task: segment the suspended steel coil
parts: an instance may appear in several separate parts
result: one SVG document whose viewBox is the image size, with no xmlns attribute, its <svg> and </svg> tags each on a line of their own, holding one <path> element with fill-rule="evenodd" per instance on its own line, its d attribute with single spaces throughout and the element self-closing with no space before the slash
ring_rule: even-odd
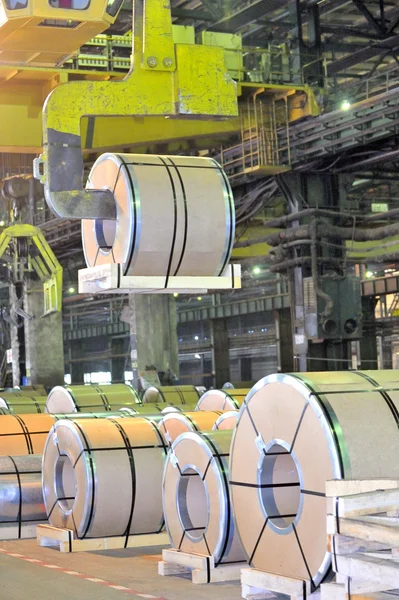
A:
<svg viewBox="0 0 399 600">
<path fill-rule="evenodd" d="M 220 275 L 228 264 L 234 240 L 235 226 L 234 200 L 228 180 L 219 164 L 214 159 L 194 157 L 116 154 L 107 153 L 98 158 L 89 175 L 88 184 L 90 188 L 112 190 L 116 201 L 116 220 L 82 220 L 82 241 L 87 267 L 103 264 L 116 263 L 123 265 L 123 275 L 166 276 L 211 276 Z"/>
<path fill-rule="evenodd" d="M 35 525 L 48 521 L 43 501 L 42 484 L 41 456 L 34 455 L 32 456 L 0 456 L 0 539 L 16 539 L 35 536 Z"/>
<path fill-rule="evenodd" d="M 118 410 L 123 407 L 130 407 L 134 408 L 139 402 L 138 396 L 135 390 L 127 384 L 122 384 L 98 385 L 94 384 L 92 385 L 78 385 L 62 387 L 58 386 L 54 387 L 49 393 L 46 404 L 46 412 L 55 413 L 92 412 L 113 411 Z"/>
<path fill-rule="evenodd" d="M 232 430 L 235 428 L 238 418 L 238 411 L 227 411 L 222 414 L 219 417 L 216 421 L 212 429 L 215 430 Z"/>
<path fill-rule="evenodd" d="M 241 409 L 233 439 L 230 463 L 230 475 L 236 525 L 250 564 L 254 568 L 281 575 L 310 581 L 312 587 L 317 587 L 330 569 L 331 558 L 327 550 L 325 480 L 345 478 L 352 479 L 399 478 L 399 375 L 397 371 L 371 371 L 366 372 L 334 372 L 267 376 L 253 387 Z"/>
<path fill-rule="evenodd" d="M 250 390 L 248 389 L 235 389 L 230 391 L 224 390 L 209 390 L 202 395 L 197 404 L 196 410 L 202 410 L 206 411 L 213 410 L 220 410 L 224 411 L 233 410 L 238 410 L 244 401 Z"/>
<path fill-rule="evenodd" d="M 232 432 L 225 431 L 202 434 L 190 432 L 180 435 L 174 442 L 166 461 L 163 482 L 163 503 L 166 526 L 172 547 L 184 552 L 214 556 L 216 566 L 226 563 L 245 561 L 245 555 L 235 530 L 229 492 L 229 484 L 228 461 Z"/>
<path fill-rule="evenodd" d="M 197 387 L 190 385 L 183 386 L 165 386 L 159 387 L 151 386 L 145 391 L 142 400 L 143 404 L 158 404 L 165 403 L 169 405 L 196 405 L 201 394 Z"/>
<path fill-rule="evenodd" d="M 160 532 L 163 527 L 162 494 L 162 476 L 166 451 L 165 443 L 156 425 L 149 420 L 137 417 L 122 419 L 61 420 L 56 423 L 49 434 L 43 456 L 43 496 L 49 520 L 52 525 L 73 530 L 79 539 L 115 536 L 125 536 Z"/>
<path fill-rule="evenodd" d="M 185 432 L 202 431 L 208 431 L 212 430 L 215 423 L 221 414 L 221 411 L 194 411 L 196 412 L 180 413 L 178 412 L 166 414 L 159 423 L 159 427 L 166 440 L 170 444 L 180 435 Z"/>
</svg>

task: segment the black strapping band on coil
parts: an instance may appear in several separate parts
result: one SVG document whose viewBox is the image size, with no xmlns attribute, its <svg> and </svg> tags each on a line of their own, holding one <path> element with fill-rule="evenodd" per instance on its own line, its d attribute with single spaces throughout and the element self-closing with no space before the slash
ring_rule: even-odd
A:
<svg viewBox="0 0 399 600">
<path fill-rule="evenodd" d="M 96 486 L 94 463 L 94 457 L 91 449 L 86 435 L 83 429 L 77 421 L 73 421 L 75 425 L 79 431 L 83 439 L 84 444 L 86 444 L 86 448 L 84 448 L 84 452 L 88 452 L 89 456 L 89 464 L 92 482 L 92 486 L 91 503 L 87 525 L 80 539 L 84 539 L 89 531 L 93 518 L 94 514 L 95 494 L 95 484 Z M 75 535 L 77 535 L 77 529 L 75 524 Z M 73 507 L 72 509 L 72 517 L 74 522 Z M 73 469 L 78 461 L 76 459 Z"/>
<path fill-rule="evenodd" d="M 357 371 L 353 372 L 366 380 L 381 394 L 392 414 L 398 428 L 399 428 L 399 412 L 395 404 L 389 395 L 386 390 L 385 390 L 373 379 L 364 373 Z"/>
<path fill-rule="evenodd" d="M 206 558 L 207 576 L 207 583 L 210 583 L 211 579 L 210 562 L 210 558 L 208 555 Z M 205 539 L 205 536 L 204 537 Z"/>
<path fill-rule="evenodd" d="M 69 551 L 71 554 L 72 550 L 72 531 L 70 530 L 68 530 L 68 543 Z"/>
<path fill-rule="evenodd" d="M 160 156 L 157 157 L 161 160 L 167 171 L 169 178 L 173 195 L 174 211 L 174 222 L 171 248 L 168 262 L 166 278 L 165 279 L 164 289 L 166 289 L 168 286 L 172 265 L 175 248 L 176 239 L 177 233 L 177 223 L 178 219 L 177 202 L 176 190 L 173 178 L 169 166 L 164 159 Z"/>
<path fill-rule="evenodd" d="M 15 474 L 17 478 L 19 491 L 18 513 L 18 539 L 22 538 L 21 537 L 22 523 L 22 489 L 20 476 L 17 465 L 16 464 L 14 460 L 10 455 L 9 458 L 13 464 L 15 469 Z"/>
<path fill-rule="evenodd" d="M 290 454 L 292 453 L 294 445 L 296 441 L 301 425 L 307 409 L 309 405 L 309 402 L 306 402 L 306 403 L 301 414 L 296 430 L 294 435 L 293 440 L 290 447 Z"/>
<path fill-rule="evenodd" d="M 292 372 L 290 375 L 292 377 L 308 388 L 312 394 L 316 399 L 328 423 L 330 431 L 334 439 L 340 468 L 341 476 L 343 478 L 345 478 L 345 471 L 344 462 L 338 436 L 330 413 L 328 409 L 325 405 L 325 403 L 320 394 L 318 394 L 314 388 L 310 385 L 308 381 L 305 381 Z"/>
<path fill-rule="evenodd" d="M 252 488 L 259 489 L 281 488 L 284 487 L 299 487 L 301 483 L 297 482 L 280 483 L 272 484 L 265 484 L 251 483 L 243 482 L 229 481 L 229 484 L 232 486 Z"/>
<path fill-rule="evenodd" d="M 28 451 L 28 454 L 32 454 L 34 453 L 33 448 L 32 439 L 31 441 L 30 433 L 23 419 L 18 415 L 13 415 L 20 425 L 22 430 L 25 437 L 26 442 Z"/>
<path fill-rule="evenodd" d="M 217 460 L 219 464 L 221 474 L 223 483 L 225 490 L 225 494 L 227 506 L 227 523 L 226 530 L 221 553 L 219 559 L 215 565 L 216 566 L 221 564 L 228 545 L 228 540 L 231 527 L 232 513 L 230 496 L 229 489 L 229 483 L 224 462 L 223 463 L 222 457 L 219 453 L 217 448 L 208 435 L 203 437 L 213 450 L 213 458 Z"/>
<path fill-rule="evenodd" d="M 160 442 L 161 446 L 156 446 L 154 447 L 161 448 L 162 448 L 166 456 L 168 452 L 168 448 L 160 431 L 160 430 L 156 424 L 149 418 L 145 418 L 146 421 L 150 424 L 156 435 L 156 436 Z M 160 527 L 157 533 L 161 532 L 165 525 L 165 521 L 163 511 L 162 512 L 162 519 Z M 179 464 L 177 462 L 177 467 L 179 471 L 180 475 L 182 473 L 181 472 Z"/>
<path fill-rule="evenodd" d="M 133 452 L 131 447 L 129 438 L 125 430 L 121 424 L 116 420 L 112 418 L 108 420 L 115 425 L 119 432 L 122 438 L 125 445 L 128 456 L 131 475 L 132 497 L 131 506 L 128 521 L 124 535 L 125 539 L 124 548 L 126 548 L 128 543 L 129 537 L 134 511 L 136 496 L 136 474 L 134 458 Z"/>
<path fill-rule="evenodd" d="M 128 177 L 133 198 L 133 235 L 130 253 L 124 270 L 124 275 L 126 275 L 129 271 L 135 250 L 137 235 L 137 206 L 134 186 L 133 184 L 133 180 L 128 167 L 131 163 L 127 163 L 122 156 L 123 155 L 117 154 L 118 158 L 121 160 L 122 164 L 125 168 L 126 175 Z M 116 182 L 115 187 L 116 189 Z M 119 172 L 118 175 L 119 178 Z"/>
<path fill-rule="evenodd" d="M 228 263 L 234 242 L 233 229 L 233 215 L 234 199 L 232 195 L 230 185 L 226 175 L 224 171 L 217 162 L 218 161 L 213 160 L 214 164 L 221 175 L 227 191 L 229 208 L 230 223 L 229 232 L 229 238 L 228 245 L 225 258 L 221 269 L 218 276 L 222 275 Z M 234 287 L 234 274 L 233 276 L 233 289 Z"/>
<path fill-rule="evenodd" d="M 259 432 L 252 417 L 251 413 L 249 409 L 249 404 L 245 399 L 243 403 L 244 408 L 247 412 L 252 425 L 257 437 L 259 434 Z"/>
<path fill-rule="evenodd" d="M 292 527 L 296 538 L 299 549 L 305 565 L 306 570 L 308 574 L 311 584 L 311 591 L 313 592 L 316 588 L 307 562 L 306 557 L 301 544 L 300 541 L 296 528 L 294 523 L 292 523 Z"/>
<path fill-rule="evenodd" d="M 254 557 L 262 537 L 268 523 L 270 517 L 266 517 L 266 518 L 260 532 L 255 544 L 254 548 L 249 558 L 248 563 L 251 566 L 253 566 L 252 563 Z"/>
<path fill-rule="evenodd" d="M 186 404 L 184 395 L 179 387 L 176 387 L 175 390 L 177 393 L 180 399 L 180 401 L 182 405 Z"/>
<path fill-rule="evenodd" d="M 186 413 L 185 412 L 184 416 L 191 424 L 196 432 L 200 431 L 199 428 L 193 419 Z"/>
<path fill-rule="evenodd" d="M 181 188 L 183 198 L 184 206 L 184 234 L 182 248 L 180 257 L 176 268 L 174 272 L 174 276 L 177 275 L 182 263 L 184 256 L 186 248 L 187 243 L 188 225 L 188 216 L 187 197 L 185 188 L 184 183 L 179 170 L 174 161 L 169 157 L 167 158 L 173 166 L 176 172 Z"/>
</svg>

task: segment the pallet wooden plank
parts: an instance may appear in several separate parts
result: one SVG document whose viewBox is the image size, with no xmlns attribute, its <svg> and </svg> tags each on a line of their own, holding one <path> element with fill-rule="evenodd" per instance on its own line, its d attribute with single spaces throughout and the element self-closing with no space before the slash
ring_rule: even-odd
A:
<svg viewBox="0 0 399 600">
<path fill-rule="evenodd" d="M 171 276 L 168 280 L 168 287 L 165 288 L 166 276 L 126 276 L 118 274 L 119 264 L 107 264 L 79 270 L 79 293 L 104 293 L 105 291 L 115 293 L 127 292 L 142 293 L 171 293 L 176 292 L 185 293 L 204 293 L 210 289 L 222 289 L 241 288 L 241 266 L 237 264 L 228 265 L 221 276 L 205 276 L 201 277 L 179 276 Z"/>
<path fill-rule="evenodd" d="M 382 478 L 381 479 L 365 480 L 331 480 L 326 482 L 326 497 L 340 497 L 366 493 L 382 490 L 395 489 L 399 489 L 399 479 Z"/>
<path fill-rule="evenodd" d="M 334 554 L 339 555 L 353 554 L 354 553 L 385 550 L 389 548 L 386 544 L 382 544 L 375 542 L 366 541 L 358 538 L 335 534 L 328 534 L 327 545 L 328 551 Z"/>
<path fill-rule="evenodd" d="M 217 567 L 210 570 L 209 574 L 204 570 L 194 569 L 192 572 L 192 581 L 194 584 L 217 583 L 215 582 L 231 581 L 240 580 L 242 567 L 244 563 L 240 564 L 234 565 L 220 565 Z"/>
<path fill-rule="evenodd" d="M 392 489 L 378 492 L 366 493 L 343 497 L 339 497 L 337 502 L 332 512 L 335 516 L 337 510 L 340 518 L 348 518 L 363 515 L 369 515 L 383 513 L 390 511 L 398 510 L 399 506 L 399 489 Z M 330 513 L 330 508 L 328 505 L 327 509 Z"/>
<path fill-rule="evenodd" d="M 162 560 L 170 564 L 180 565 L 189 569 L 201 569 L 205 570 L 209 567 L 210 568 L 215 568 L 214 558 L 210 556 L 199 555 L 182 552 L 175 549 L 165 549 L 162 553 Z"/>
<path fill-rule="evenodd" d="M 286 577 L 249 568 L 244 568 L 241 572 L 241 582 L 244 587 L 244 585 L 259 589 L 298 597 L 302 597 L 305 591 L 308 596 L 311 592 L 310 582 L 302 580 L 302 579 Z"/>
<path fill-rule="evenodd" d="M 73 531 L 45 525 L 37 527 L 37 543 L 41 546 L 58 546 L 61 552 L 82 552 L 141 547 L 158 546 L 169 545 L 169 540 L 168 535 L 164 532 L 157 534 L 150 534 L 129 536 L 127 541 L 125 536 L 104 538 L 87 539 L 76 539 Z"/>
<path fill-rule="evenodd" d="M 399 563 L 392 560 L 386 560 L 372 556 L 359 554 L 342 556 L 336 556 L 333 562 L 333 568 L 343 575 L 373 584 L 376 582 L 383 582 L 385 590 L 393 590 L 399 588 Z"/>
<path fill-rule="evenodd" d="M 320 589 L 320 600 L 346 600 L 346 594 L 345 585 L 339 583 L 332 582 L 326 583 L 321 584 Z"/>
<path fill-rule="evenodd" d="M 357 519 L 339 518 L 338 524 L 336 518 L 331 515 L 327 515 L 327 534 L 337 534 L 339 528 L 339 534 L 363 540 L 367 542 L 375 542 L 386 545 L 388 548 L 399 547 L 399 525 L 394 518 L 391 524 L 385 524 L 385 522 L 362 519 Z"/>
<path fill-rule="evenodd" d="M 241 575 L 241 570 L 245 563 L 240 563 L 228 565 L 222 565 L 215 566 L 214 558 L 211 556 L 198 555 L 182 552 L 175 549 L 165 549 L 162 553 L 163 560 L 158 563 L 158 574 L 164 576 L 191 573 L 192 582 L 195 584 L 204 584 L 216 582 L 239 580 Z"/>
</svg>

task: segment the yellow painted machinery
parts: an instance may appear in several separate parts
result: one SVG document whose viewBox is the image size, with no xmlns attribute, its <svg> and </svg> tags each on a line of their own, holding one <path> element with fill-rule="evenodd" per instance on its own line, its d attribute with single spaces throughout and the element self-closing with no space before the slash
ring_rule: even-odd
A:
<svg viewBox="0 0 399 600">
<path fill-rule="evenodd" d="M 28 273 L 35 272 L 43 285 L 44 293 L 44 316 L 51 313 L 61 311 L 62 305 L 62 281 L 63 273 L 62 268 L 40 230 L 32 225 L 22 224 L 17 224 L 6 228 L 0 233 L 0 260 L 5 261 L 11 270 L 13 281 L 22 282 Z"/>
<path fill-rule="evenodd" d="M 0 65 L 17 65 L 54 66 L 61 64 L 82 45 L 88 40 L 108 28 L 116 19 L 123 0 L 1 0 L 0 5 Z"/>
<path fill-rule="evenodd" d="M 202 118 L 213 119 L 234 117 L 238 114 L 236 85 L 227 72 L 223 48 L 186 44 L 174 44 L 170 7 L 162 0 L 136 0 L 133 5 L 133 67 L 127 78 L 121 82 L 96 82 L 78 81 L 59 86 L 48 96 L 43 109 L 43 155 L 35 161 L 34 172 L 44 185 L 46 200 L 53 212 L 62 217 L 79 218 L 115 219 L 115 201 L 111 190 L 83 190 L 83 163 L 81 133 L 81 118 L 88 115 L 109 116 L 136 116 L 195 119 Z"/>
</svg>

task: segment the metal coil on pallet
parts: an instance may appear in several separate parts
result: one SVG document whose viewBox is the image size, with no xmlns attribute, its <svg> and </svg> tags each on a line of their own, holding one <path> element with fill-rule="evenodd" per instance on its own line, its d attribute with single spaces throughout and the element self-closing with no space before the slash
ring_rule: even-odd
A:
<svg viewBox="0 0 399 600">
<path fill-rule="evenodd" d="M 123 275 L 166 276 L 211 276 L 220 275 L 228 264 L 234 240 L 235 226 L 234 200 L 228 180 L 219 164 L 214 159 L 196 157 L 116 154 L 107 153 L 98 158 L 89 175 L 87 188 L 112 190 L 116 201 L 116 220 L 82 220 L 82 241 L 87 267 L 103 264 L 116 263 L 123 265 Z"/>
<path fill-rule="evenodd" d="M 203 411 L 199 412 L 195 411 L 194 412 L 180 413 L 171 413 L 165 414 L 159 423 L 159 427 L 166 440 L 170 444 L 180 435 L 185 432 L 202 431 L 210 431 L 221 414 L 221 411 Z"/>
<path fill-rule="evenodd" d="M 228 462 L 232 432 L 225 431 L 202 434 L 190 432 L 180 435 L 174 442 L 166 460 L 163 481 L 163 503 L 166 527 L 172 547 L 185 552 L 215 557 L 215 566 L 245 561 L 245 555 L 234 527 L 232 508 L 230 504 Z"/>
<path fill-rule="evenodd" d="M 232 430 L 235 428 L 238 418 L 238 411 L 227 411 L 220 415 L 220 416 L 216 421 L 212 429 L 215 430 Z"/>
<path fill-rule="evenodd" d="M 201 411 L 218 410 L 226 411 L 231 410 L 238 410 L 243 403 L 250 390 L 248 389 L 235 389 L 230 391 L 224 390 L 210 390 L 204 393 L 198 401 L 196 409 Z"/>
<path fill-rule="evenodd" d="M 162 494 L 162 476 L 166 451 L 164 440 L 155 424 L 144 418 L 134 417 L 123 419 L 62 420 L 56 423 L 49 434 L 43 454 L 43 488 L 44 500 L 50 523 L 55 526 L 73 530 L 78 539 L 117 536 L 126 536 L 160 532 L 163 527 Z"/>
<path fill-rule="evenodd" d="M 119 384 L 101 385 L 93 384 L 89 385 L 56 386 L 50 392 L 47 398 L 45 410 L 49 413 L 97 412 L 118 410 L 123 407 L 134 407 L 140 402 L 137 393 L 133 388 L 126 384 Z"/>
<path fill-rule="evenodd" d="M 42 486 L 42 457 L 37 455 L 31 456 L 0 456 L 0 539 L 17 539 L 29 537 L 35 537 L 37 523 L 46 523 L 47 517 L 43 501 Z"/>
<path fill-rule="evenodd" d="M 184 385 L 182 386 L 163 386 L 159 387 L 151 386 L 144 392 L 142 400 L 143 404 L 160 404 L 165 403 L 169 405 L 196 405 L 201 395 L 201 393 L 196 386 L 190 385 Z"/>
<path fill-rule="evenodd" d="M 330 569 L 331 557 L 327 550 L 325 482 L 331 479 L 364 479 L 399 477 L 399 377 L 398 371 L 369 371 L 365 372 L 335 372 L 280 375 L 271 375 L 261 380 L 251 391 L 241 409 L 232 444 L 230 466 L 232 497 L 237 528 L 251 566 L 257 569 L 310 582 L 312 589 L 320 584 Z"/>
</svg>

